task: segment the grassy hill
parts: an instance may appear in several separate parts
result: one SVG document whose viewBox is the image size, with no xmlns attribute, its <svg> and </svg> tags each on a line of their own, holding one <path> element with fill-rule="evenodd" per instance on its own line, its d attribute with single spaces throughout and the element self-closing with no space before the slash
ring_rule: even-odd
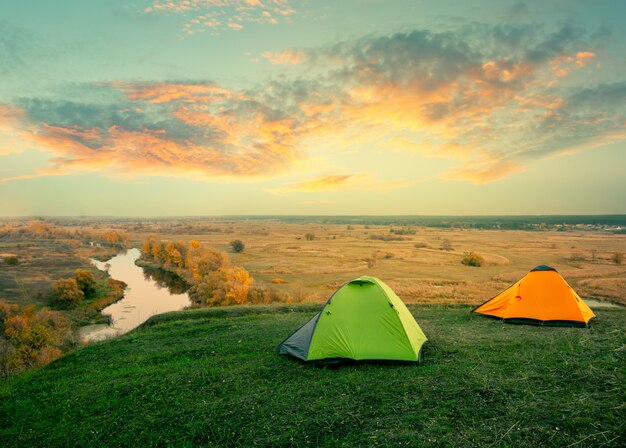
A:
<svg viewBox="0 0 626 448">
<path fill-rule="evenodd" d="M 409 306 L 430 341 L 425 345 L 422 365 L 365 363 L 325 369 L 274 354 L 275 345 L 312 316 L 320 306 L 243 307 L 195 310 L 158 316 L 130 334 L 81 349 L 45 367 L 0 382 L 0 447 L 224 446 L 540 446 L 625 446 L 625 310 L 617 309 L 599 310 L 592 330 L 511 325 L 468 313 L 469 306 Z"/>
</svg>

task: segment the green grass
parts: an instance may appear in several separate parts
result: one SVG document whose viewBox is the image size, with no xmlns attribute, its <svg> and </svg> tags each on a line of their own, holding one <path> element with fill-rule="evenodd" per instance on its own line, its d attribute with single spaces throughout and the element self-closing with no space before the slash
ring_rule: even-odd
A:
<svg viewBox="0 0 626 448">
<path fill-rule="evenodd" d="M 510 325 L 468 313 L 468 306 L 432 306 L 409 307 L 430 340 L 424 348 L 422 365 L 366 363 L 331 368 L 314 366 L 275 354 L 275 346 L 313 315 L 318 306 L 243 307 L 195 310 L 158 316 L 140 329 L 119 338 L 83 348 L 49 365 L 0 382 L 0 446 L 87 447 L 139 446 L 143 447 L 240 446 L 525 446 L 617 447 L 625 445 L 624 310 L 600 310 L 591 330 Z"/>
</svg>

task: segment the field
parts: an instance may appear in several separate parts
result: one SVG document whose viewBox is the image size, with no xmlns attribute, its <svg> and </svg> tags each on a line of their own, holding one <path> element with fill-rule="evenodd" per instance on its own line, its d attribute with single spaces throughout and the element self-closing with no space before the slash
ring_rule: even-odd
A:
<svg viewBox="0 0 626 448">
<path fill-rule="evenodd" d="M 315 366 L 275 354 L 275 345 L 314 315 L 317 305 L 278 305 L 194 310 L 157 316 L 142 328 L 124 336 L 85 347 L 49 365 L 0 382 L 0 445 L 8 447 L 37 446 L 57 447 L 112 446 L 173 447 L 212 446 L 473 446 L 622 447 L 626 442 L 624 406 L 624 343 L 624 309 L 600 310 L 592 330 L 511 325 L 468 313 L 469 306 L 413 305 L 409 308 L 428 337 L 421 365 L 361 363 L 331 368 Z"/>
<path fill-rule="evenodd" d="M 612 259 L 616 253 L 626 254 L 626 235 L 609 231 L 602 228 L 550 227 L 546 230 L 507 230 L 443 227 L 425 227 L 391 224 L 358 224 L 307 222 L 274 219 L 82 220 L 60 220 L 52 222 L 59 228 L 69 231 L 80 227 L 92 231 L 114 230 L 128 234 L 129 245 L 138 246 L 148 236 L 170 241 L 199 240 L 205 245 L 229 253 L 232 263 L 249 269 L 257 286 L 270 287 L 289 294 L 294 302 L 323 302 L 339 286 L 352 278 L 365 274 L 377 276 L 390 285 L 406 303 L 481 303 L 507 287 L 537 265 L 545 263 L 556 268 L 583 298 L 626 304 L 626 264 L 617 264 Z M 89 265 L 88 257 L 111 255 L 113 249 L 87 245 L 79 240 L 22 238 L 18 239 L 0 238 L 0 254 L 17 254 L 21 261 L 17 267 L 0 262 L 0 299 L 22 304 L 35 303 L 42 305 L 53 281 L 70 275 L 76 267 Z M 479 252 L 486 260 L 482 267 L 470 267 L 460 264 L 465 251 Z M 241 239 L 245 245 L 244 253 L 231 253 L 230 241 Z"/>
<path fill-rule="evenodd" d="M 365 274 L 377 276 L 390 285 L 406 303 L 481 303 L 509 286 L 535 266 L 545 264 L 555 267 L 582 297 L 616 302 L 626 304 L 626 264 L 616 264 L 611 259 L 616 252 L 626 253 L 626 235 L 600 231 L 538 231 L 453 229 L 426 227 L 402 227 L 391 225 L 295 223 L 276 221 L 215 221 L 203 226 L 187 226 L 182 222 L 142 227 L 141 232 L 131 232 L 131 240 L 139 241 L 149 235 L 171 241 L 196 239 L 211 247 L 231 253 L 229 242 L 240 238 L 245 244 L 245 251 L 239 254 L 229 253 L 233 263 L 248 268 L 258 285 L 275 288 L 288 293 L 298 302 L 323 302 L 338 286 L 355 277 Z M 478 251 L 487 262 L 481 267 L 470 267 L 460 264 L 465 251 Z M 307 240 L 305 234 L 313 235 L 313 240 Z"/>
</svg>

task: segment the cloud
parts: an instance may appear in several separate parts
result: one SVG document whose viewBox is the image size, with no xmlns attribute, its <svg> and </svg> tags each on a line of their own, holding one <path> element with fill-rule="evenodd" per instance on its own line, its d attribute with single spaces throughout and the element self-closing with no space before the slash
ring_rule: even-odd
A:
<svg viewBox="0 0 626 448">
<path fill-rule="evenodd" d="M 302 63 L 307 57 L 305 50 L 285 50 L 278 52 L 273 52 L 269 51 L 262 54 L 263 57 L 273 64 L 280 65 L 296 65 Z"/>
<path fill-rule="evenodd" d="M 267 190 L 274 194 L 280 195 L 297 192 L 311 192 L 328 191 L 349 190 L 372 191 L 386 191 L 411 187 L 421 182 L 418 180 L 406 180 L 382 181 L 369 174 L 358 173 L 356 174 L 340 174 L 324 175 L 283 187 Z"/>
<path fill-rule="evenodd" d="M 346 185 L 352 179 L 358 178 L 360 175 L 350 174 L 336 174 L 332 175 L 328 175 L 301 182 L 286 188 L 282 191 L 305 191 L 309 192 L 313 191 L 330 190 L 335 190 L 340 189 Z"/>
<path fill-rule="evenodd" d="M 459 180 L 468 181 L 477 184 L 487 184 L 507 177 L 513 173 L 524 171 L 522 165 L 513 161 L 503 160 L 499 160 L 493 163 L 483 164 L 469 164 L 451 170 L 443 175 L 443 178 L 447 180 Z"/>
<path fill-rule="evenodd" d="M 184 32 L 188 34 L 210 30 L 214 32 L 227 29 L 240 30 L 246 25 L 252 23 L 274 25 L 297 12 L 289 6 L 290 0 L 154 0 L 150 6 L 143 9 L 144 13 L 153 14 L 181 14 L 187 19 L 183 26 Z M 192 13 L 194 18 L 188 18 Z"/>
<path fill-rule="evenodd" d="M 478 183 L 493 182 L 522 171 L 535 160 L 566 153 L 569 148 L 587 147 L 591 141 L 619 137 L 626 121 L 626 82 L 585 86 L 568 74 L 578 71 L 596 70 L 590 62 L 601 49 L 578 28 L 567 27 L 547 32 L 528 26 L 467 26 L 454 31 L 437 32 L 421 30 L 344 41 L 313 49 L 291 49 L 265 54 L 273 62 L 296 62 L 293 73 L 247 89 L 237 90 L 209 81 L 128 82 L 113 81 L 81 86 L 81 102 L 27 97 L 0 107 L 0 128 L 6 136 L 53 153 L 50 169 L 60 172 L 97 171 L 122 174 L 252 178 L 277 176 L 289 172 L 293 166 L 311 156 L 301 149 L 327 137 L 340 144 L 381 142 L 381 150 L 417 152 L 426 156 L 449 158 L 460 164 L 441 176 Z M 288 186 L 279 191 L 319 191 L 342 188 L 381 189 L 402 188 L 407 182 L 385 183 L 356 175 L 335 174 Z M 209 4 L 189 2 L 179 6 L 194 8 Z M 0 143 L 0 153 L 7 151 L 7 144 Z M 159 3 L 174 8 L 179 2 Z M 262 8 L 255 1 L 245 7 Z"/>
</svg>

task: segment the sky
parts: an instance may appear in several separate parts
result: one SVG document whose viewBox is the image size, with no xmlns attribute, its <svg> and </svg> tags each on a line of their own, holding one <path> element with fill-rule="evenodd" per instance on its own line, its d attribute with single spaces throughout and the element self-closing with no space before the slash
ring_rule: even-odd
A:
<svg viewBox="0 0 626 448">
<path fill-rule="evenodd" d="M 415 215 L 626 214 L 626 2 L 619 0 L 339 0 L 0 0 L 0 216 L 61 215 L 130 216 L 273 215 Z"/>
</svg>

